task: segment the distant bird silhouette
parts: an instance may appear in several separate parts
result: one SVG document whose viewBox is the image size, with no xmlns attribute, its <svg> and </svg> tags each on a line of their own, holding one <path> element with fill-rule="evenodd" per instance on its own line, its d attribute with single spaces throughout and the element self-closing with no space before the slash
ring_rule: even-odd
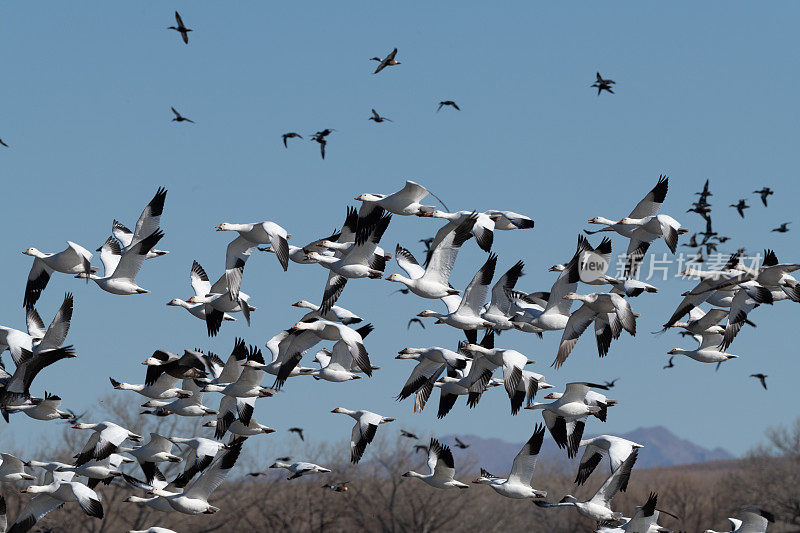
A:
<svg viewBox="0 0 800 533">
<path fill-rule="evenodd" d="M 320 144 L 321 155 L 322 159 L 325 159 L 325 148 L 327 144 L 326 137 L 335 130 L 326 128 L 325 130 L 319 131 L 315 133 L 311 136 L 311 140 L 315 141 Z"/>
<path fill-rule="evenodd" d="M 469 447 L 471 445 L 468 445 L 462 442 L 458 437 L 454 437 L 455 442 L 456 442 L 455 446 L 461 449 L 465 449 Z"/>
<path fill-rule="evenodd" d="M 716 236 L 715 239 L 720 243 L 724 243 L 731 239 L 729 238 L 731 237 L 723 236 Z"/>
<path fill-rule="evenodd" d="M 671 356 L 668 361 L 667 365 L 664 366 L 663 369 L 673 368 L 675 366 L 673 360 L 674 360 L 674 356 Z"/>
<path fill-rule="evenodd" d="M 380 64 L 374 72 L 375 75 L 388 66 L 393 66 L 401 64 L 400 62 L 395 60 L 395 57 L 397 53 L 397 48 L 394 48 L 392 52 L 390 52 L 382 61 L 380 58 L 376 57 L 371 58 L 371 60 L 378 61 Z"/>
<path fill-rule="evenodd" d="M 413 323 L 417 323 L 422 329 L 426 329 L 424 324 L 420 319 L 415 317 L 409 320 L 407 325 L 407 329 L 411 329 L 410 328 Z"/>
<path fill-rule="evenodd" d="M 436 237 L 431 237 L 429 238 L 421 239 L 418 241 L 425 246 L 425 260 L 423 264 L 426 268 L 430 261 L 433 252 L 432 245 Z"/>
<path fill-rule="evenodd" d="M 338 493 L 347 492 L 348 488 L 347 485 L 350 481 L 342 481 L 344 482 L 339 482 L 331 484 L 326 484 L 321 487 Z"/>
<path fill-rule="evenodd" d="M 403 294 L 406 295 L 410 293 L 410 289 L 406 288 L 402 288 L 404 289 L 399 289 L 392 292 L 391 294 L 393 294 L 398 293 L 398 292 Z"/>
<path fill-rule="evenodd" d="M 172 112 L 175 114 L 175 118 L 172 119 L 172 121 L 181 122 L 188 122 L 193 124 L 195 123 L 194 121 L 183 116 L 173 107 L 171 107 Z"/>
<path fill-rule="evenodd" d="M 427 455 L 429 451 L 428 446 L 423 445 L 419 444 L 421 445 L 415 445 L 413 449 L 414 449 L 415 454 L 417 452 L 423 451 L 422 452 Z"/>
<path fill-rule="evenodd" d="M 291 457 L 287 456 L 283 457 L 280 457 L 276 458 L 277 461 L 286 462 L 291 460 Z"/>
<path fill-rule="evenodd" d="M 438 113 L 444 106 L 449 106 L 455 108 L 455 109 L 460 111 L 459 107 L 455 102 L 450 100 L 445 100 L 447 101 L 440 101 L 437 110 Z"/>
<path fill-rule="evenodd" d="M 303 139 L 303 137 L 297 133 L 293 132 L 289 132 L 281 135 L 283 143 L 286 149 L 287 147 L 288 149 L 287 140 L 287 139 L 292 138 L 296 138 Z"/>
<path fill-rule="evenodd" d="M 783 223 L 778 227 L 771 230 L 773 232 L 785 233 L 789 231 L 788 225 L 792 222 L 786 222 L 784 223 Z"/>
<path fill-rule="evenodd" d="M 293 427 L 288 430 L 290 432 L 296 433 L 303 442 L 304 438 L 303 429 L 298 427 Z"/>
<path fill-rule="evenodd" d="M 380 116 L 374 108 L 370 111 L 372 111 L 372 116 L 367 119 L 371 120 L 377 123 L 380 123 L 386 121 L 393 122 L 392 120 L 386 117 Z"/>
<path fill-rule="evenodd" d="M 759 194 L 763 203 L 765 207 L 768 205 L 767 200 L 768 196 L 775 194 L 774 193 L 774 192 L 771 188 L 767 187 L 763 187 L 761 190 L 753 191 L 753 194 Z"/>
<path fill-rule="evenodd" d="M 730 207 L 732 207 L 736 208 L 741 217 L 744 218 L 744 209 L 751 207 L 747 204 L 745 199 L 740 199 L 737 204 L 731 204 Z"/>
<path fill-rule="evenodd" d="M 768 376 L 762 373 L 759 373 L 755 374 L 751 374 L 750 377 L 754 377 L 758 379 L 765 390 L 767 390 L 766 379 Z"/>
<path fill-rule="evenodd" d="M 62 420 L 67 424 L 74 425 L 78 423 L 87 413 L 86 411 L 80 414 L 75 414 L 71 409 L 64 409 L 70 416 L 70 418 Z"/>
<path fill-rule="evenodd" d="M 695 194 L 700 196 L 699 203 L 703 204 L 707 203 L 706 201 L 707 197 L 714 195 L 710 192 L 709 187 L 709 182 L 708 178 L 705 182 L 704 187 L 702 191 Z"/>
<path fill-rule="evenodd" d="M 596 74 L 596 82 L 590 86 L 598 89 L 597 93 L 598 97 L 603 90 L 604 90 L 611 94 L 615 94 L 610 85 L 616 84 L 614 80 L 607 79 L 603 79 L 598 71 Z"/>
<path fill-rule="evenodd" d="M 4 146 L 4 147 L 8 148 L 8 146 L 1 138 L 0 141 L 0 145 Z"/>
<path fill-rule="evenodd" d="M 405 430 L 401 430 L 401 437 L 405 437 L 410 439 L 414 439 L 418 440 L 418 436 Z"/>
<path fill-rule="evenodd" d="M 680 245 L 692 248 L 696 248 L 702 246 L 701 244 L 697 243 L 696 236 L 697 238 L 697 233 L 693 233 L 690 238 L 688 243 L 684 243 Z"/>
<path fill-rule="evenodd" d="M 171 26 L 167 28 L 173 30 L 174 30 L 179 32 L 185 44 L 188 44 L 188 32 L 193 31 L 185 26 L 179 13 L 176 10 L 175 14 L 175 18 L 178 26 Z"/>
<path fill-rule="evenodd" d="M 605 381 L 605 386 L 610 389 L 614 387 L 616 382 L 620 379 L 618 378 L 615 379 L 611 381 Z"/>
</svg>

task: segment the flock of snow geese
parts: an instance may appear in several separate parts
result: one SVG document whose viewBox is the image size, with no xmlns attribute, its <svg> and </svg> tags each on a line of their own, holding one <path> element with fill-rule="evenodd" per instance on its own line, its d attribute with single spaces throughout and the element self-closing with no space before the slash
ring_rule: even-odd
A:
<svg viewBox="0 0 800 533">
<path fill-rule="evenodd" d="M 271 357 L 268 361 L 259 348 L 237 338 L 226 361 L 212 353 L 188 349 L 180 355 L 159 349 L 145 360 L 144 384 L 132 384 L 109 378 L 114 389 L 133 391 L 147 398 L 142 416 L 214 417 L 202 426 L 214 429 L 214 435 L 185 438 L 150 433 L 147 443 L 130 447 L 124 445 L 144 438 L 113 422 L 88 423 L 75 421 L 73 428 L 91 433 L 72 463 L 26 461 L 2 453 L 0 482 L 34 481 L 25 468 L 45 470 L 45 484 L 27 486 L 22 492 L 33 495 L 8 531 L 18 533 L 31 529 L 38 520 L 64 503 L 76 502 L 89 517 L 103 518 L 103 505 L 94 487 L 120 478 L 143 493 L 126 499 L 161 511 L 195 514 L 219 512 L 208 500 L 236 463 L 246 439 L 275 431 L 253 418 L 255 401 L 273 396 L 293 378 L 308 376 L 336 383 L 371 377 L 379 368 L 371 362 L 365 340 L 374 328 L 355 313 L 335 305 L 349 281 L 361 278 L 381 279 L 392 256 L 405 274 L 393 273 L 384 278 L 423 299 L 443 301 L 445 311 L 424 310 L 418 315 L 465 332 L 455 351 L 444 347 L 403 348 L 396 357 L 416 362 L 396 399 L 413 398 L 413 412 L 422 411 L 435 388 L 440 390 L 438 417 L 445 417 L 462 395 L 473 408 L 487 390 L 502 386 L 515 416 L 521 409 L 541 410 L 543 419 L 513 461 L 507 478 L 484 471 L 472 483 L 487 485 L 504 498 L 530 499 L 541 508 L 570 508 L 597 523 L 598 531 L 652 532 L 670 530 L 660 527 L 656 493 L 627 517 L 610 507 L 614 495 L 625 490 L 642 445 L 609 434 L 583 440 L 584 427 L 592 417 L 605 422 L 608 408 L 618 403 L 601 392 L 614 385 L 575 381 L 544 397 L 549 403 L 533 401 L 540 390 L 552 388 L 543 375 L 524 368 L 534 362 L 518 351 L 495 347 L 495 333 L 513 329 L 530 333 L 563 332 L 552 367 L 563 366 L 582 334 L 593 324 L 599 357 L 605 357 L 623 331 L 635 336 L 638 316 L 632 309 L 630 299 L 658 289 L 635 278 L 648 247 L 662 238 L 673 254 L 685 229 L 673 218 L 659 212 L 669 189 L 664 176 L 624 218 L 594 217 L 588 221 L 628 240 L 623 280 L 601 272 L 585 277 L 589 261 L 610 262 L 611 240 L 607 237 L 594 247 L 582 234 L 572 257 L 550 269 L 558 274 L 550 290 L 527 293 L 515 289 L 525 265 L 519 260 L 492 285 L 498 258 L 491 250 L 496 232 L 533 229 L 533 219 L 510 211 L 444 211 L 422 203 L 430 191 L 411 180 L 393 194 L 360 194 L 360 208 L 348 207 L 341 230 L 301 247 L 289 245 L 291 235 L 276 222 L 218 224 L 216 230 L 236 233 L 226 250 L 224 273 L 212 284 L 202 266 L 195 261 L 189 272 L 194 296 L 169 301 L 205 322 L 210 337 L 240 312 L 248 324 L 255 309 L 242 289 L 245 263 L 256 250 L 274 254 L 284 271 L 292 264 L 316 264 L 329 271 L 319 304 L 304 300 L 292 304 L 308 313 L 265 343 Z M 62 253 L 45 253 L 31 247 L 22 253 L 34 257 L 24 295 L 27 331 L 0 327 L 0 345 L 9 351 L 16 366 L 14 372 L 0 375 L 0 410 L 7 421 L 18 412 L 38 420 L 74 419 L 73 414 L 59 410 L 62 398 L 48 393 L 36 398 L 29 390 L 38 374 L 55 363 L 77 355 L 73 346 L 65 345 L 73 309 L 73 296 L 68 293 L 48 328 L 35 308 L 52 275 L 60 273 L 95 282 L 100 289 L 119 296 L 149 293 L 135 282 L 146 261 L 169 253 L 155 248 L 165 233 L 159 228 L 167 191 L 160 187 L 131 230 L 114 219 L 111 235 L 99 249 L 103 277 L 92 264 L 93 253 L 71 241 Z M 756 306 L 784 300 L 800 302 L 800 286 L 791 274 L 800 264 L 779 263 L 773 251 L 767 251 L 760 267 L 747 267 L 735 253 L 720 270 L 690 272 L 701 280 L 685 296 L 663 328 L 681 328 L 698 340 L 698 348 L 670 350 L 704 363 L 720 363 L 738 357 L 726 352 Z M 547 491 L 532 487 L 533 473 L 546 430 L 571 459 L 584 447 L 575 482 L 581 486 L 601 463 L 607 462 L 609 477 L 590 499 L 582 501 L 570 495 L 548 503 Z M 409 250 L 398 244 L 392 255 L 379 246 L 393 216 L 439 218 L 445 221 L 430 244 L 427 260 L 420 264 Z M 470 487 L 456 478 L 451 448 L 432 437 L 427 447 L 429 473 L 403 473 L 438 489 Z M 350 441 L 350 462 L 359 463 L 380 426 L 396 420 L 367 410 L 338 407 L 332 411 L 355 420 Z M 456 289 L 448 282 L 460 249 L 472 239 L 489 255 L 465 289 Z M 331 472 L 323 466 L 280 458 L 269 467 L 289 471 L 288 479 Z M 748 509 L 734 523 L 735 531 L 764 531 L 772 517 L 765 511 Z M 174 480 L 166 480 L 157 463 L 184 461 L 184 469 Z M 322 341 L 333 344 L 315 353 L 316 368 L 301 365 L 304 356 Z M 579 283 L 610 287 L 609 292 L 577 293 Z M 222 395 L 217 410 L 203 404 L 206 392 Z M 324 487 L 339 494 L 347 491 L 347 481 L 328 483 Z M 122 472 L 122 466 L 138 462 L 142 476 Z M 262 384 L 268 373 L 275 378 L 270 387 Z M 169 531 L 155 526 L 147 532 Z M 302 437 L 302 428 L 291 428 Z"/>
</svg>

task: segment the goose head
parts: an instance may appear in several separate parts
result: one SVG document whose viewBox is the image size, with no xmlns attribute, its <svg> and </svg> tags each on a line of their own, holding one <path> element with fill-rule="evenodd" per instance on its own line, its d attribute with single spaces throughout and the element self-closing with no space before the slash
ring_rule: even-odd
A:
<svg viewBox="0 0 800 533">
<path fill-rule="evenodd" d="M 331 411 L 331 413 L 342 414 L 348 414 L 348 415 L 352 413 L 350 410 L 342 407 L 337 407 Z"/>
<path fill-rule="evenodd" d="M 357 201 L 368 202 L 376 202 L 381 200 L 385 197 L 382 195 L 378 195 L 369 193 L 365 193 L 353 198 Z"/>
<path fill-rule="evenodd" d="M 31 247 L 21 252 L 22 254 L 31 256 L 36 257 L 40 257 L 44 254 L 34 247 Z"/>
<path fill-rule="evenodd" d="M 555 272 L 555 271 L 560 272 L 565 270 L 566 266 L 562 264 L 558 264 L 551 266 L 548 270 L 548 271 Z"/>
<path fill-rule="evenodd" d="M 416 315 L 418 316 L 416 317 L 438 317 L 440 314 L 438 312 L 431 310 L 424 310 Z"/>
<path fill-rule="evenodd" d="M 394 358 L 399 360 L 408 359 L 416 359 L 420 352 L 420 348 L 408 348 L 408 347 L 398 352 L 398 355 Z"/>
<path fill-rule="evenodd" d="M 233 224 L 224 222 L 219 224 L 215 227 L 216 231 L 232 231 L 233 229 Z"/>
<path fill-rule="evenodd" d="M 305 300 L 301 300 L 292 304 L 293 307 L 312 309 L 316 309 L 318 307 L 317 306 Z"/>
<path fill-rule="evenodd" d="M 391 282 L 402 282 L 402 276 L 401 276 L 397 274 L 391 274 L 384 279 Z"/>
<path fill-rule="evenodd" d="M 183 300 L 178 298 L 175 298 L 166 303 L 167 306 L 174 306 L 185 307 L 187 303 Z"/>
</svg>

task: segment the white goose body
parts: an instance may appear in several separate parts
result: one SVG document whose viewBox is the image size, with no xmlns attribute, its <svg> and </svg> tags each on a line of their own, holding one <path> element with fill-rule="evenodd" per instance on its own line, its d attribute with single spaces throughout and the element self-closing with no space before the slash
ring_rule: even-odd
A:
<svg viewBox="0 0 800 533">
<path fill-rule="evenodd" d="M 481 475 L 472 483 L 489 485 L 493 490 L 502 496 L 514 499 L 533 499 L 546 497 L 547 492 L 534 489 L 531 485 L 531 481 L 546 429 L 540 424 L 535 427 L 532 435 L 514 459 L 508 478 L 502 478 L 492 475 L 481 468 Z"/>
</svg>

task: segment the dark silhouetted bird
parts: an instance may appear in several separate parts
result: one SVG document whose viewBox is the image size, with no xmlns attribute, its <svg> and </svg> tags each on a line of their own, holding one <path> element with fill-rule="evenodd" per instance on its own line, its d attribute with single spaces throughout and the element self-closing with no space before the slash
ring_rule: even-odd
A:
<svg viewBox="0 0 800 533">
<path fill-rule="evenodd" d="M 461 449 L 465 449 L 469 447 L 470 445 L 463 443 L 458 437 L 454 437 L 455 443 L 456 443 L 455 446 Z"/>
<path fill-rule="evenodd" d="M 604 90 L 611 94 L 615 94 L 610 85 L 616 84 L 614 80 L 607 79 L 603 79 L 598 71 L 596 74 L 596 82 L 590 86 L 598 89 L 597 96 Z"/>
<path fill-rule="evenodd" d="M 417 323 L 422 329 L 426 329 L 424 324 L 420 319 L 415 317 L 409 320 L 407 325 L 407 329 L 411 329 L 410 328 L 413 323 Z"/>
<path fill-rule="evenodd" d="M 789 231 L 788 225 L 792 222 L 786 222 L 784 223 L 783 223 L 778 227 L 771 230 L 773 232 L 785 233 Z"/>
<path fill-rule="evenodd" d="M 286 148 L 288 148 L 287 141 L 287 139 L 292 138 L 296 138 L 303 139 L 303 137 L 297 133 L 293 132 L 289 132 L 281 135 L 283 143 Z"/>
<path fill-rule="evenodd" d="M 460 111 L 459 107 L 455 102 L 450 100 L 445 100 L 447 101 L 440 101 L 437 110 L 437 112 L 441 110 L 444 106 L 449 106 L 455 108 L 455 109 Z"/>
<path fill-rule="evenodd" d="M 605 386 L 610 389 L 614 387 L 619 378 L 617 378 L 611 381 L 605 381 Z"/>
<path fill-rule="evenodd" d="M 188 122 L 193 124 L 195 123 L 194 121 L 183 116 L 173 107 L 171 107 L 172 112 L 175 114 L 175 118 L 172 119 L 172 121 L 183 122 Z"/>
<path fill-rule="evenodd" d="M 762 202 L 766 208 L 767 204 L 768 206 L 767 200 L 768 196 L 772 195 L 775 193 L 774 192 L 771 188 L 767 187 L 763 187 L 761 190 L 753 191 L 753 194 L 757 194 L 760 195 Z"/>
<path fill-rule="evenodd" d="M 397 53 L 397 48 L 394 48 L 392 52 L 390 52 L 382 61 L 380 58 L 376 57 L 371 58 L 371 60 L 377 61 L 380 63 L 374 73 L 375 74 L 379 73 L 383 69 L 388 66 L 393 66 L 401 64 L 400 62 L 395 60 L 395 57 Z"/>
<path fill-rule="evenodd" d="M 8 146 L 1 138 L 0 141 L 0 145 L 4 146 L 4 147 L 8 148 Z"/>
<path fill-rule="evenodd" d="M 193 31 L 185 26 L 179 13 L 176 10 L 175 14 L 175 18 L 178 26 L 171 26 L 167 28 L 173 30 L 174 30 L 179 32 L 185 44 L 188 44 L 188 32 Z"/>
<path fill-rule="evenodd" d="M 319 131 L 315 133 L 311 136 L 311 140 L 316 141 L 320 145 L 321 155 L 322 159 L 325 159 L 325 148 L 327 144 L 326 137 L 335 130 L 326 128 L 325 130 Z"/>
<path fill-rule="evenodd" d="M 741 217 L 744 218 L 744 209 L 751 207 L 747 204 L 745 199 L 740 199 L 737 204 L 730 204 L 730 207 L 732 207 L 736 208 Z"/>
<path fill-rule="evenodd" d="M 702 246 L 702 244 L 699 244 L 696 239 L 697 235 L 696 233 L 693 233 L 690 238 L 688 243 L 684 243 L 680 245 L 692 248 L 696 248 Z"/>
<path fill-rule="evenodd" d="M 754 377 L 758 379 L 765 390 L 767 390 L 766 379 L 767 377 L 768 376 L 762 373 L 758 373 L 756 374 L 751 374 L 750 377 Z"/>
<path fill-rule="evenodd" d="M 708 178 L 705 182 L 703 190 L 700 192 L 694 193 L 700 196 L 699 203 L 702 204 L 707 204 L 706 198 L 713 195 L 709 189 L 709 181 Z"/>
<path fill-rule="evenodd" d="M 386 121 L 393 122 L 392 120 L 386 117 L 380 116 L 374 108 L 370 111 L 372 111 L 372 116 L 367 119 L 371 120 L 377 123 L 380 123 Z"/>
<path fill-rule="evenodd" d="M 301 440 L 302 441 L 304 441 L 304 438 L 303 429 L 298 427 L 293 427 L 288 430 L 290 432 L 296 433 Z"/>
<path fill-rule="evenodd" d="M 418 436 L 405 430 L 401 430 L 401 437 L 404 437 L 412 439 L 417 439 L 418 441 Z"/>
<path fill-rule="evenodd" d="M 673 360 L 674 360 L 674 356 L 671 356 L 668 361 L 667 365 L 664 366 L 663 369 L 673 368 L 675 366 Z"/>
<path fill-rule="evenodd" d="M 426 456 L 429 452 L 428 446 L 419 444 L 421 445 L 415 445 L 414 448 L 414 453 L 422 451 Z"/>
</svg>

